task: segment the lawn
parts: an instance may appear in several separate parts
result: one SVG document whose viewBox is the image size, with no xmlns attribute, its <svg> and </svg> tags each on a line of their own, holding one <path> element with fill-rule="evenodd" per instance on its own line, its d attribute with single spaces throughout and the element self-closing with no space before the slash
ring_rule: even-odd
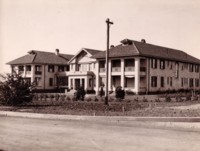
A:
<svg viewBox="0 0 200 151">
<path fill-rule="evenodd" d="M 16 107 L 0 106 L 0 110 L 14 111 L 25 112 L 42 113 L 49 114 L 60 114 L 81 115 L 104 116 L 125 116 L 148 117 L 200 117 L 200 100 L 199 98 L 195 100 L 191 101 L 192 100 L 177 101 L 177 99 L 173 98 L 168 102 L 166 102 L 165 98 L 154 95 L 134 95 L 132 96 L 126 96 L 124 100 L 117 100 L 113 97 L 110 97 L 109 102 L 109 106 L 104 105 L 104 99 L 99 97 L 91 96 L 87 96 L 84 101 L 76 101 L 71 97 L 62 96 L 48 97 L 40 97 L 35 98 L 33 102 L 25 104 L 21 106 Z"/>
</svg>

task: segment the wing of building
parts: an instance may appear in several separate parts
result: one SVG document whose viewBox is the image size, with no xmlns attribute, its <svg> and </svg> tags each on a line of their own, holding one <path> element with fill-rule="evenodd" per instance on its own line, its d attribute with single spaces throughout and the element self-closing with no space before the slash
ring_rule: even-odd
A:
<svg viewBox="0 0 200 151">
<path fill-rule="evenodd" d="M 11 66 L 12 72 L 15 71 L 18 73 L 22 73 L 21 74 L 28 83 L 35 82 L 37 90 L 38 89 L 54 89 L 60 87 L 67 87 L 68 85 L 68 78 L 66 72 L 69 71 L 69 67 L 68 62 L 73 56 L 74 55 L 63 54 L 59 53 L 59 49 L 56 49 L 55 53 L 40 51 L 33 50 L 29 51 L 27 55 L 21 57 L 7 63 Z"/>
<path fill-rule="evenodd" d="M 182 51 L 165 47 L 158 46 L 146 43 L 145 39 L 140 42 L 128 39 L 122 40 L 120 45 L 113 47 L 109 50 L 109 81 L 108 85 L 110 90 L 114 89 L 118 86 L 122 86 L 125 90 L 132 91 L 136 93 L 142 93 L 162 91 L 170 90 L 191 89 L 199 89 L 199 79 L 200 75 L 199 70 L 200 60 Z M 105 81 L 105 59 L 106 51 L 94 55 L 91 57 L 97 59 L 97 63 L 99 68 L 98 72 L 96 74 L 98 78 L 97 85 L 104 85 Z"/>
<path fill-rule="evenodd" d="M 173 90 L 196 89 L 200 88 L 199 80 L 200 76 L 199 68 L 200 64 L 200 60 L 180 50 L 159 46 L 147 43 L 144 39 L 142 41 L 138 41 L 127 39 L 123 39 L 119 45 L 111 47 L 109 51 L 109 74 L 108 83 L 110 91 L 114 91 L 117 86 L 122 86 L 123 89 L 137 93 L 142 93 Z M 54 53 L 35 51 L 31 51 L 26 55 L 10 62 L 9 63 L 14 71 L 15 68 L 19 73 L 20 71 L 25 78 L 29 78 L 30 81 L 38 83 L 38 88 L 45 89 L 53 89 L 60 86 L 66 86 L 72 89 L 76 89 L 81 86 L 88 90 L 95 90 L 97 94 L 100 87 L 104 87 L 105 83 L 105 59 L 106 51 L 95 50 L 95 49 L 82 48 L 76 55 L 70 55 L 60 54 L 58 50 Z"/>
</svg>

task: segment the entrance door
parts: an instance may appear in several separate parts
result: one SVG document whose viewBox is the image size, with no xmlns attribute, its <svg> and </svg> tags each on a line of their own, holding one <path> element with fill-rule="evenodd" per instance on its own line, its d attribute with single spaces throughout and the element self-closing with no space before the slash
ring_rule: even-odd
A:
<svg viewBox="0 0 200 151">
<path fill-rule="evenodd" d="M 75 89 L 77 90 L 80 86 L 80 79 L 75 79 Z"/>
</svg>

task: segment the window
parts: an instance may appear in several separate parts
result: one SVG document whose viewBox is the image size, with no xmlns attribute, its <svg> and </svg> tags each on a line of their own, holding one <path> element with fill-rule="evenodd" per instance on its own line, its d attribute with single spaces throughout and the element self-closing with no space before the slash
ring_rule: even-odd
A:
<svg viewBox="0 0 200 151">
<path fill-rule="evenodd" d="M 58 66 L 58 71 L 60 72 L 64 72 L 65 70 L 65 66 Z"/>
<path fill-rule="evenodd" d="M 165 69 L 165 61 L 164 60 L 160 60 L 160 69 L 163 69 L 161 70 Z"/>
<path fill-rule="evenodd" d="M 174 85 L 173 84 L 172 77 L 170 77 L 170 86 Z"/>
<path fill-rule="evenodd" d="M 193 82 L 193 78 L 190 78 L 189 81 L 189 86 L 192 87 L 194 86 Z"/>
<path fill-rule="evenodd" d="M 195 86 L 198 87 L 199 87 L 199 79 L 195 79 Z"/>
<path fill-rule="evenodd" d="M 194 67 L 193 64 L 190 64 L 189 67 L 189 72 L 193 72 L 194 71 Z"/>
<path fill-rule="evenodd" d="M 170 81 L 169 83 L 170 79 L 169 81 L 170 77 L 167 77 L 167 85 L 169 85 Z"/>
<path fill-rule="evenodd" d="M 158 68 L 157 67 L 157 59 L 151 59 L 151 67 L 154 69 Z"/>
<path fill-rule="evenodd" d="M 93 69 L 95 69 L 95 63 L 93 63 Z"/>
<path fill-rule="evenodd" d="M 181 78 L 181 85 L 183 88 L 184 84 L 184 78 Z"/>
<path fill-rule="evenodd" d="M 184 85 L 186 85 L 187 87 L 188 83 L 188 78 L 184 78 Z"/>
<path fill-rule="evenodd" d="M 35 71 L 41 71 L 41 66 L 40 65 L 36 65 L 35 67 Z"/>
<path fill-rule="evenodd" d="M 164 77 L 161 77 L 161 87 L 164 87 Z"/>
<path fill-rule="evenodd" d="M 199 72 L 199 66 L 197 65 L 195 65 L 195 72 Z"/>
<path fill-rule="evenodd" d="M 178 78 L 179 78 L 179 64 L 177 63 L 175 63 L 176 68 L 175 77 Z"/>
<path fill-rule="evenodd" d="M 92 87 L 92 79 L 90 77 L 89 82 L 89 87 Z"/>
<path fill-rule="evenodd" d="M 39 77 L 35 77 L 35 82 L 36 86 L 41 86 L 41 78 Z"/>
<path fill-rule="evenodd" d="M 26 71 L 31 71 L 31 65 L 27 65 L 26 67 Z"/>
<path fill-rule="evenodd" d="M 54 72 L 54 65 L 48 65 L 48 72 Z"/>
<path fill-rule="evenodd" d="M 168 61 L 168 67 L 169 69 L 173 69 L 173 62 L 172 61 Z"/>
<path fill-rule="evenodd" d="M 66 66 L 66 71 L 67 71 L 71 70 L 69 69 L 69 65 Z"/>
<path fill-rule="evenodd" d="M 105 61 L 100 61 L 99 64 L 99 68 L 105 68 Z"/>
<path fill-rule="evenodd" d="M 24 71 L 24 66 L 19 66 L 18 69 L 20 72 Z"/>
<path fill-rule="evenodd" d="M 49 86 L 53 86 L 53 78 L 49 78 Z"/>
<path fill-rule="evenodd" d="M 151 86 L 153 87 L 157 87 L 157 77 L 156 76 L 152 76 L 151 79 Z"/>
</svg>

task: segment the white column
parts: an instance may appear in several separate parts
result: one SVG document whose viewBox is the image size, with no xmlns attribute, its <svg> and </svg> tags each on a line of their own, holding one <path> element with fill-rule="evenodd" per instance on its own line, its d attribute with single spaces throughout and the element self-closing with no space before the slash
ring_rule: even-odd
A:
<svg viewBox="0 0 200 151">
<path fill-rule="evenodd" d="M 86 90 L 88 86 L 88 77 L 86 77 L 85 80 L 85 85 L 84 89 Z"/>
<path fill-rule="evenodd" d="M 124 74 L 124 59 L 121 59 L 121 85 L 124 90 L 124 77 L 125 79 Z"/>
<path fill-rule="evenodd" d="M 35 78 L 35 65 L 31 65 L 31 82 L 34 82 Z"/>
<path fill-rule="evenodd" d="M 98 95 L 99 87 L 99 61 L 97 61 L 95 67 L 96 79 L 95 83 L 96 81 L 96 89 L 95 92 L 96 90 L 96 95 Z"/>
<path fill-rule="evenodd" d="M 109 60 L 108 63 L 108 90 L 112 90 L 111 89 L 112 84 L 111 86 L 112 81 L 111 83 L 112 78 L 111 80 L 112 74 L 111 76 L 112 69 L 111 60 Z"/>
<path fill-rule="evenodd" d="M 26 65 L 24 65 L 24 70 L 23 77 L 26 77 Z"/>
<path fill-rule="evenodd" d="M 71 79 L 72 78 L 68 77 L 68 88 L 71 89 Z"/>
<path fill-rule="evenodd" d="M 41 65 L 41 74 L 42 72 L 41 77 L 41 83 L 42 89 L 45 89 L 45 65 Z M 32 68 L 32 70 L 33 70 L 33 69 Z M 34 72 L 35 72 L 35 71 L 34 70 Z"/>
<path fill-rule="evenodd" d="M 76 79 L 72 78 L 73 86 L 73 90 L 75 90 L 75 80 Z"/>
<path fill-rule="evenodd" d="M 135 89 L 137 95 L 140 89 L 140 58 L 135 58 Z"/>
</svg>

